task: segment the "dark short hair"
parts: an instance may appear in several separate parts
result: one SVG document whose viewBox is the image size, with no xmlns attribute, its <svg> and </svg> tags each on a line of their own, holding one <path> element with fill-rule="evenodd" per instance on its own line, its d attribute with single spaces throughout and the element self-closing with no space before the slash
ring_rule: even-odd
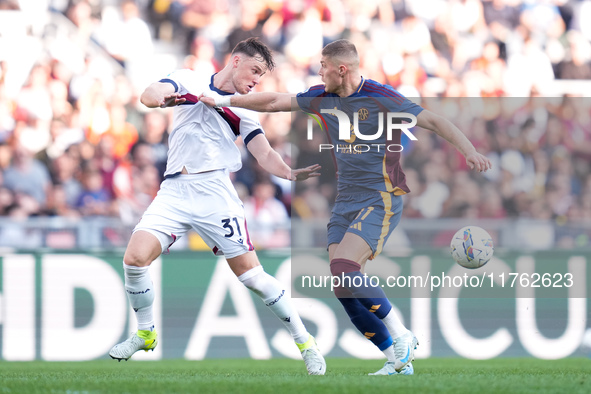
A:
<svg viewBox="0 0 591 394">
<path fill-rule="evenodd" d="M 322 52 L 322 56 L 333 58 L 352 57 L 358 58 L 358 54 L 355 45 L 351 41 L 344 39 L 339 39 L 328 44 L 323 48 Z"/>
<path fill-rule="evenodd" d="M 232 51 L 232 55 L 237 53 L 241 53 L 245 54 L 250 57 L 255 58 L 260 58 L 256 60 L 264 61 L 269 71 L 272 71 L 275 66 L 272 53 L 270 49 L 256 37 L 252 37 L 238 43 Z"/>
</svg>

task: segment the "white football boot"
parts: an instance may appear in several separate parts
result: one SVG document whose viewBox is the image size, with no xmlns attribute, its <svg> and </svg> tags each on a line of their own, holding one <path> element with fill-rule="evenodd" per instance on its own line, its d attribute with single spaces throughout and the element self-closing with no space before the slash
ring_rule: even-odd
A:
<svg viewBox="0 0 591 394">
<path fill-rule="evenodd" d="M 143 330 L 133 334 L 130 338 L 116 345 L 110 350 L 109 354 L 111 358 L 116 359 L 120 362 L 122 360 L 127 360 L 135 353 L 140 350 L 146 350 L 144 351 L 154 350 L 158 343 L 156 331 Z"/>
<path fill-rule="evenodd" d="M 326 371 L 326 363 L 316 344 L 314 337 L 311 334 L 308 339 L 304 344 L 300 344 L 296 343 L 301 353 L 303 359 L 306 365 L 307 370 L 309 375 L 324 375 Z"/>
<path fill-rule="evenodd" d="M 394 362 L 387 361 L 381 369 L 374 373 L 369 373 L 368 375 L 414 375 L 414 369 L 412 363 L 408 363 L 400 372 L 397 372 L 394 367 Z"/>
<path fill-rule="evenodd" d="M 396 358 L 394 365 L 395 370 L 398 372 L 402 371 L 403 368 L 414 360 L 414 351 L 417 347 L 419 343 L 417 339 L 411 331 L 408 331 L 407 333 L 395 339 L 393 345 Z"/>
</svg>

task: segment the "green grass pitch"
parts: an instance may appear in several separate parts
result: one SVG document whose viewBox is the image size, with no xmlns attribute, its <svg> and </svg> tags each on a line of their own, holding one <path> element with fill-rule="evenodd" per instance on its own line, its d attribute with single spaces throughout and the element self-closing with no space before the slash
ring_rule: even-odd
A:
<svg viewBox="0 0 591 394">
<path fill-rule="evenodd" d="M 367 372 L 373 372 L 381 367 L 382 362 L 374 360 L 343 359 L 327 359 L 328 373 L 324 376 L 308 376 L 302 361 L 279 359 L 260 361 L 238 359 L 224 360 L 219 359 L 200 361 L 173 360 L 136 362 L 132 361 L 119 363 L 113 360 L 101 360 L 85 362 L 0 362 L 0 393 L 66 393 L 70 394 L 97 393 L 252 393 L 258 394 L 271 393 L 340 393 L 444 393 L 591 393 L 591 360 L 583 358 L 572 358 L 553 361 L 547 361 L 530 358 L 503 358 L 484 361 L 477 361 L 455 358 L 418 360 L 414 362 L 415 376 L 367 376 Z"/>
</svg>

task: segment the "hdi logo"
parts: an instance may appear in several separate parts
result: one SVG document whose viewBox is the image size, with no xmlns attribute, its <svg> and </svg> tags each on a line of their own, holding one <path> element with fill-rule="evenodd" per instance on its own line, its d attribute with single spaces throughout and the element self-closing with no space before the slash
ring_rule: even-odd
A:
<svg viewBox="0 0 591 394">
<path fill-rule="evenodd" d="M 359 130 L 359 111 L 354 112 L 353 127 L 348 116 L 344 111 L 333 109 L 321 109 L 320 113 L 336 116 L 339 124 L 339 135 L 338 139 L 342 141 L 351 141 L 351 129 L 356 137 L 364 141 L 374 141 L 378 139 L 383 135 L 384 129 L 384 118 L 386 118 L 386 140 L 392 141 L 392 131 L 396 129 L 400 130 L 411 140 L 415 141 L 418 139 L 408 130 L 416 125 L 417 119 L 415 115 L 409 113 L 399 112 L 378 113 L 378 126 L 377 131 L 373 134 L 362 134 Z M 313 130 L 312 119 L 309 118 L 307 125 L 307 139 L 312 141 L 312 134 Z M 410 120 L 410 123 L 394 123 L 395 120 Z M 320 122 L 316 119 L 321 126 Z"/>
</svg>

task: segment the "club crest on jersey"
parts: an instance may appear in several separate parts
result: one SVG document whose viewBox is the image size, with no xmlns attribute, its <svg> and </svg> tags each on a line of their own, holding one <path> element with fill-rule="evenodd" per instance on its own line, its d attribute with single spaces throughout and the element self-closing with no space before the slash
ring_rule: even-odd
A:
<svg viewBox="0 0 591 394">
<path fill-rule="evenodd" d="M 363 121 L 367 119 L 368 119 L 369 115 L 369 110 L 366 108 L 360 108 L 358 111 L 358 119 Z"/>
</svg>

